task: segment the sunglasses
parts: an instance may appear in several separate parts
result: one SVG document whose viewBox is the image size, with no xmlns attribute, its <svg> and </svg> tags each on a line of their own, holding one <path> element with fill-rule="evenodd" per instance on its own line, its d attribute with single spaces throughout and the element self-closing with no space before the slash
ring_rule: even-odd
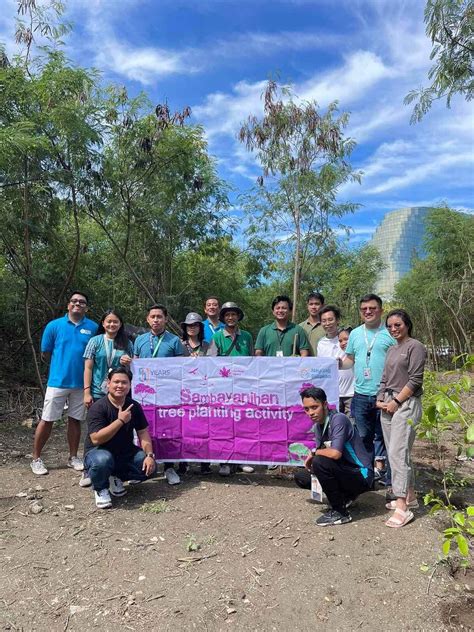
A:
<svg viewBox="0 0 474 632">
<path fill-rule="evenodd" d="M 70 304 L 75 305 L 86 306 L 87 304 L 88 303 L 84 300 L 72 299 L 71 301 L 70 299 Z"/>
</svg>

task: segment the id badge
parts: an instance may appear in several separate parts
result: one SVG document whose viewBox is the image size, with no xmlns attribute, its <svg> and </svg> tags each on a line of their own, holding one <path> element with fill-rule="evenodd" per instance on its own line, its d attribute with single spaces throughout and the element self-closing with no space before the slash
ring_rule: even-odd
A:
<svg viewBox="0 0 474 632">
<path fill-rule="evenodd" d="M 371 379 L 371 371 L 370 367 L 365 367 L 363 371 L 363 373 L 364 379 L 369 380 Z"/>
<path fill-rule="evenodd" d="M 276 357 L 284 357 L 283 351 L 281 350 L 277 350 L 276 353 Z"/>
<path fill-rule="evenodd" d="M 108 390 L 107 385 L 107 379 L 104 379 L 101 385 L 101 391 L 105 394 L 107 394 Z"/>
</svg>

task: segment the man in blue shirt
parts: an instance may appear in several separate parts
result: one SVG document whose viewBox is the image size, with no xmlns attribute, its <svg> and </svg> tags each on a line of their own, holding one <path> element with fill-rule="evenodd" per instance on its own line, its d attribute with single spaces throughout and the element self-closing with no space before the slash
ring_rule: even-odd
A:
<svg viewBox="0 0 474 632">
<path fill-rule="evenodd" d="M 175 357 L 187 355 L 183 346 L 179 338 L 166 330 L 166 325 L 168 313 L 166 307 L 161 304 L 154 304 L 148 309 L 147 321 L 150 331 L 137 337 L 134 344 L 134 358 L 152 358 Z M 164 474 L 169 484 L 173 485 L 181 483 L 179 475 L 174 468 L 174 464 L 167 461 L 164 465 Z M 185 471 L 186 467 L 183 463 L 182 470 Z"/>
<path fill-rule="evenodd" d="M 215 333 L 225 328 L 225 324 L 219 320 L 220 305 L 219 299 L 215 296 L 210 296 L 206 298 L 204 305 L 204 312 L 207 317 L 203 322 L 204 328 L 204 341 L 210 344 Z"/>
<path fill-rule="evenodd" d="M 314 428 L 316 447 L 305 461 L 305 468 L 315 475 L 327 497 L 330 509 L 314 522 L 319 526 L 331 526 L 347 523 L 352 520 L 348 507 L 356 497 L 372 488 L 373 482 L 373 463 L 371 454 L 367 452 L 357 430 L 345 414 L 329 411 L 325 391 L 316 387 L 310 387 L 301 392 L 302 403 L 306 413 L 314 423 Z"/>
<path fill-rule="evenodd" d="M 89 340 L 96 332 L 98 325 L 84 315 L 88 310 L 88 298 L 83 292 L 75 291 L 70 297 L 66 315 L 48 323 L 42 336 L 41 347 L 43 358 L 51 358 L 50 368 L 41 420 L 36 429 L 31 466 L 33 473 L 37 475 L 44 475 L 49 472 L 41 458 L 41 451 L 51 435 L 53 422 L 61 419 L 66 401 L 68 404 L 68 417 L 67 436 L 69 447 L 69 459 L 67 465 L 77 471 L 83 471 L 83 462 L 77 455 L 81 433 L 80 422 L 84 418 L 83 385 L 84 363 L 83 354 Z"/>
<path fill-rule="evenodd" d="M 358 430 L 367 450 L 374 455 L 375 461 L 383 465 L 386 459 L 386 453 L 380 421 L 380 412 L 376 405 L 376 401 L 382 375 L 386 354 L 389 348 L 396 343 L 382 323 L 382 317 L 383 311 L 381 298 L 374 294 L 368 294 L 360 299 L 360 313 L 364 323 L 351 332 L 346 349 L 346 357 L 342 361 L 341 368 L 346 369 L 354 367 L 355 377 L 355 390 L 352 403 L 353 413 Z"/>
</svg>

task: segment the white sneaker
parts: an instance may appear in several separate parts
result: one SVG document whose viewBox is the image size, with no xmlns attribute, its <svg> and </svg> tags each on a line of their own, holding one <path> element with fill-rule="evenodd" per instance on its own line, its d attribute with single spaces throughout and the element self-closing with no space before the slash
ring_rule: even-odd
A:
<svg viewBox="0 0 474 632">
<path fill-rule="evenodd" d="M 111 476 L 109 478 L 109 487 L 110 493 L 114 496 L 119 497 L 124 495 L 127 493 L 122 481 L 119 477 Z"/>
<path fill-rule="evenodd" d="M 84 470 L 84 466 L 83 461 L 80 457 L 75 456 L 71 456 L 73 457 L 70 457 L 67 463 L 67 467 L 74 469 L 76 471 L 82 471 Z"/>
<path fill-rule="evenodd" d="M 81 478 L 79 481 L 79 486 L 82 487 L 86 487 L 90 486 L 92 482 L 91 479 L 86 471 L 83 471 Z"/>
<path fill-rule="evenodd" d="M 225 464 L 221 464 L 223 465 L 220 465 L 218 473 L 221 476 L 226 476 L 224 477 L 230 476 L 231 472 L 230 466 Z"/>
<path fill-rule="evenodd" d="M 179 476 L 176 471 L 172 468 L 168 468 L 164 471 L 164 475 L 169 485 L 175 485 L 180 484 L 181 480 Z"/>
<path fill-rule="evenodd" d="M 98 492 L 94 491 L 96 507 L 102 509 L 108 508 L 112 507 L 112 502 L 109 491 L 108 489 L 104 489 Z"/>
<path fill-rule="evenodd" d="M 36 458 L 38 459 L 33 459 L 30 464 L 31 469 L 34 474 L 37 475 L 44 475 L 48 474 L 48 471 L 44 463 L 41 458 Z"/>
<path fill-rule="evenodd" d="M 241 471 L 245 473 L 254 473 L 255 471 L 254 467 L 253 467 L 249 465 L 243 465 L 241 466 L 240 467 Z"/>
</svg>

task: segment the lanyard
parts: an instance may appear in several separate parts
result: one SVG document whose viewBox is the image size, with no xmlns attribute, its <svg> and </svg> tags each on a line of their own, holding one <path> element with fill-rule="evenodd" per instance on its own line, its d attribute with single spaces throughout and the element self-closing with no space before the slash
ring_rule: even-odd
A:
<svg viewBox="0 0 474 632">
<path fill-rule="evenodd" d="M 372 340 L 369 346 L 369 343 L 367 333 L 367 329 L 365 325 L 364 326 L 364 335 L 367 352 L 366 355 L 366 366 L 368 366 L 370 361 L 371 353 L 378 335 L 383 329 L 385 327 L 381 326 L 380 326 L 372 339 Z"/>
<path fill-rule="evenodd" d="M 152 355 L 151 357 L 154 358 L 157 356 L 158 352 L 164 336 L 165 332 L 164 331 L 158 339 L 157 338 L 157 343 L 155 347 L 153 344 L 153 340 L 154 336 L 150 332 L 150 348 Z"/>
<path fill-rule="evenodd" d="M 321 441 L 324 437 L 324 435 L 328 427 L 330 420 L 330 415 L 328 414 L 325 420 L 321 437 Z"/>
<path fill-rule="evenodd" d="M 213 334 L 216 333 L 217 330 L 218 332 L 221 327 L 220 328 L 220 323 L 215 327 L 211 322 L 209 319 L 208 322 L 209 327 Z"/>
<path fill-rule="evenodd" d="M 105 334 L 104 335 L 104 343 L 106 355 L 106 359 L 108 368 L 109 369 L 112 367 L 114 358 L 116 354 L 116 350 L 114 346 L 114 340 L 108 340 Z"/>
</svg>

